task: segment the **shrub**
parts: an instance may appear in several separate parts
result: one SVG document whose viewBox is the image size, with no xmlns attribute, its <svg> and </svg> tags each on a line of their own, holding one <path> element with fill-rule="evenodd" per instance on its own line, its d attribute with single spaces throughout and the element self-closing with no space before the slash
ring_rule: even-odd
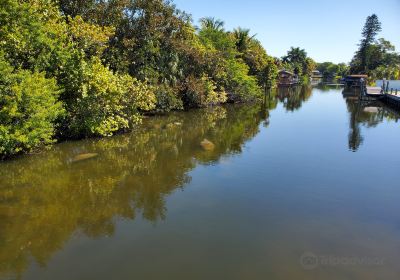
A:
<svg viewBox="0 0 400 280">
<path fill-rule="evenodd" d="M 225 91 L 218 91 L 215 82 L 208 77 L 204 75 L 200 79 L 193 76 L 189 76 L 187 79 L 187 88 L 184 94 L 183 100 L 184 98 L 185 107 L 200 107 L 222 103 L 224 103 L 227 99 Z"/>
<path fill-rule="evenodd" d="M 150 87 L 143 83 L 127 75 L 119 75 L 115 74 L 108 68 L 102 65 L 101 60 L 95 57 L 88 63 L 82 61 L 82 71 L 77 71 L 81 76 L 79 90 L 77 98 L 72 99 L 72 104 L 67 104 L 70 109 L 68 120 L 69 126 L 69 132 L 72 137 L 101 136 L 110 136 L 118 131 L 130 128 L 141 121 L 140 110 L 150 110 L 154 109 L 155 101 L 155 96 Z"/>
<path fill-rule="evenodd" d="M 228 75 L 227 80 L 227 88 L 229 91 L 229 101 L 233 102 L 236 101 L 250 101 L 259 98 L 262 94 L 261 88 L 259 87 L 258 82 L 256 77 L 248 75 L 248 66 L 242 62 L 235 60 L 229 60 L 227 63 L 227 71 Z"/>
<path fill-rule="evenodd" d="M 7 157 L 18 153 L 31 151 L 37 148 L 54 142 L 53 137 L 55 128 L 54 121 L 61 115 L 63 111 L 61 103 L 57 102 L 59 90 L 54 79 L 47 79 L 43 73 L 33 73 L 27 70 L 19 70 L 15 71 L 0 55 L 0 157 Z"/>
<path fill-rule="evenodd" d="M 177 90 L 169 86 L 165 85 L 158 85 L 156 91 L 156 111 L 161 112 L 168 112 L 172 110 L 176 110 L 183 109 L 183 103 L 181 99 L 176 94 Z"/>
</svg>

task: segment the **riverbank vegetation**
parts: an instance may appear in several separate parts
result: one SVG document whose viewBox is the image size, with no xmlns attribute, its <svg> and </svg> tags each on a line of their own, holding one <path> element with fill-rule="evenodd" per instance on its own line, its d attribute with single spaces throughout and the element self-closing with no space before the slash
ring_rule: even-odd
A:
<svg viewBox="0 0 400 280">
<path fill-rule="evenodd" d="M 222 103 L 256 100 L 261 96 L 264 86 L 274 86 L 277 70 L 276 60 L 269 56 L 261 44 L 247 29 L 239 28 L 232 31 L 225 30 L 223 22 L 212 18 L 202 18 L 198 27 L 194 25 L 189 15 L 177 9 L 167 0 L 66 1 L 32 0 L 27 1 L 5 0 L 0 3 L 0 107 L 0 155 L 4 157 L 27 151 L 31 151 L 60 139 L 78 138 L 94 136 L 107 136 L 130 129 L 141 121 L 142 114 L 205 106 Z"/>
<path fill-rule="evenodd" d="M 0 159 L 24 152 L 32 152 L 59 140 L 106 136 L 129 130 L 141 122 L 144 114 L 153 114 L 226 103 L 255 101 L 261 98 L 265 88 L 275 87 L 278 69 L 285 69 L 299 75 L 301 83 L 307 83 L 313 69 L 318 68 L 326 78 L 343 75 L 349 72 L 366 72 L 372 77 L 399 78 L 399 55 L 394 52 L 394 47 L 384 39 L 374 40 L 381 26 L 376 16 L 367 19 L 359 49 L 349 67 L 343 64 L 317 63 L 309 57 L 304 49 L 292 47 L 283 58 L 271 57 L 249 29 L 239 27 L 233 30 L 226 30 L 223 21 L 210 17 L 202 18 L 196 26 L 190 15 L 177 9 L 169 0 L 115 0 L 111 1 L 39 0 L 3 0 L 0 4 Z"/>
</svg>

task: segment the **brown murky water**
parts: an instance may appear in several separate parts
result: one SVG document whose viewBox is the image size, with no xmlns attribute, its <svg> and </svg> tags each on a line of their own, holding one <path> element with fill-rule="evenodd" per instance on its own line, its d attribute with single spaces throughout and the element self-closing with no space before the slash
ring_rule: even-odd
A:
<svg viewBox="0 0 400 280">
<path fill-rule="evenodd" d="M 351 92 L 342 92 L 341 88 L 301 88 L 274 92 L 267 97 L 265 105 L 235 105 L 177 113 L 146 119 L 144 124 L 134 132 L 106 139 L 95 139 L 62 143 L 43 153 L 0 163 L 0 279 L 331 279 L 400 279 L 400 136 L 399 113 L 380 103 L 363 104 L 358 102 Z"/>
</svg>

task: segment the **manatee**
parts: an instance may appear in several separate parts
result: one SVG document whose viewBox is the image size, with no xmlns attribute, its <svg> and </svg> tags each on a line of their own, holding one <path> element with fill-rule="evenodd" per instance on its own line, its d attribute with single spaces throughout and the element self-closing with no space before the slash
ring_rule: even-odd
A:
<svg viewBox="0 0 400 280">
<path fill-rule="evenodd" d="M 96 153 L 83 153 L 85 154 L 80 154 L 76 156 L 72 159 L 72 162 L 77 162 L 81 161 L 86 160 L 97 157 L 99 155 Z"/>
</svg>

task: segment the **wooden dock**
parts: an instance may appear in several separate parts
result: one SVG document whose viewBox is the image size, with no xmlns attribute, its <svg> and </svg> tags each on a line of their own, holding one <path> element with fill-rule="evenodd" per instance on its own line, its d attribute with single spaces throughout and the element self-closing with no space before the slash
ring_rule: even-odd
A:
<svg viewBox="0 0 400 280">
<path fill-rule="evenodd" d="M 368 87 L 364 85 L 361 85 L 361 99 L 366 100 L 374 100 L 383 99 L 385 96 L 385 94 L 382 88 L 378 87 Z"/>
<path fill-rule="evenodd" d="M 389 91 L 388 87 L 388 83 L 385 87 L 385 82 L 382 87 L 370 87 L 366 86 L 364 81 L 362 81 L 361 88 L 361 99 L 368 100 L 382 100 L 390 104 L 399 108 L 400 108 L 400 92 L 397 91 L 392 89 Z"/>
<path fill-rule="evenodd" d="M 366 94 L 374 96 L 375 95 L 382 95 L 383 93 L 383 91 L 381 87 L 366 87 Z"/>
<path fill-rule="evenodd" d="M 365 87 L 364 94 L 367 97 L 371 98 L 380 99 L 384 98 L 385 94 L 382 88 L 378 87 Z"/>
</svg>

